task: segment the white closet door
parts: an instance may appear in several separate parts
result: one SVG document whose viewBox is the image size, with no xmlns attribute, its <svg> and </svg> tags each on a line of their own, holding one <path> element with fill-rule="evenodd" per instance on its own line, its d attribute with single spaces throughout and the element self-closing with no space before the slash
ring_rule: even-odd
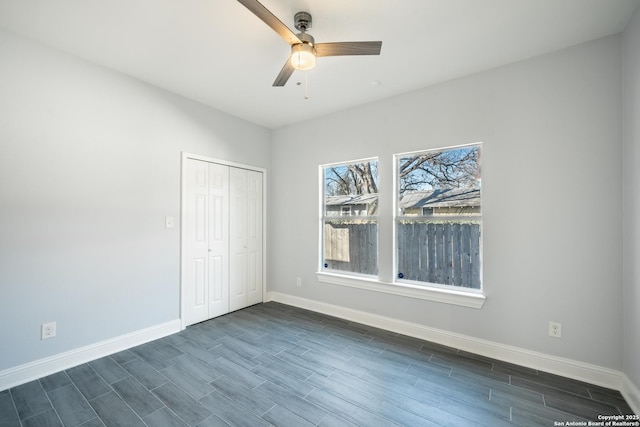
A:
<svg viewBox="0 0 640 427">
<path fill-rule="evenodd" d="M 183 266 L 183 322 L 185 326 L 203 321 L 262 301 L 263 273 L 263 193 L 263 173 L 206 161 L 187 158 L 185 162 L 184 179 L 184 220 L 183 239 L 184 243 Z"/>
<path fill-rule="evenodd" d="M 208 228 L 209 194 L 209 163 L 191 159 L 187 159 L 185 171 L 185 191 L 184 246 L 185 252 L 183 265 L 185 283 L 183 307 L 183 322 L 188 325 L 209 319 L 208 304 L 209 297 L 208 280 L 209 273 L 208 264 L 209 250 L 208 241 L 209 232 Z"/>
<path fill-rule="evenodd" d="M 247 306 L 247 280 L 248 274 L 247 269 L 248 265 L 247 256 L 248 243 L 247 238 L 247 170 L 236 168 L 230 168 L 230 260 L 229 307 L 230 311 L 238 310 Z"/>
<path fill-rule="evenodd" d="M 237 310 L 263 301 L 262 289 L 263 285 L 262 216 L 263 203 L 262 186 L 262 173 L 238 168 L 231 168 L 230 173 L 230 284 L 230 311 Z"/>
<path fill-rule="evenodd" d="M 263 174 L 255 171 L 247 171 L 247 276 L 247 306 L 255 304 L 263 301 L 262 288 L 263 290 L 263 243 L 262 239 L 263 233 L 262 227 L 263 221 L 262 215 L 263 209 L 263 197 L 262 193 L 263 183 Z"/>
<path fill-rule="evenodd" d="M 212 318 L 229 312 L 229 192 L 229 166 L 209 163 L 209 274 L 208 278 L 209 298 L 208 318 Z"/>
</svg>

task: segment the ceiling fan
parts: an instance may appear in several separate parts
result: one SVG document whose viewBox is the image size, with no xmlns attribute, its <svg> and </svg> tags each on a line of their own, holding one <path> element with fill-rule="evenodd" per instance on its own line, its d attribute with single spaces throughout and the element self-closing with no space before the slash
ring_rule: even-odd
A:
<svg viewBox="0 0 640 427">
<path fill-rule="evenodd" d="M 257 0 L 237 0 L 280 35 L 285 41 L 291 45 L 291 55 L 274 81 L 273 86 L 284 86 L 295 69 L 306 70 L 313 68 L 316 62 L 316 57 L 358 55 L 380 55 L 382 41 L 346 42 L 316 43 L 313 37 L 305 31 L 311 29 L 312 17 L 308 12 L 299 12 L 294 15 L 295 28 L 301 32 L 297 35 L 283 23 Z"/>
</svg>

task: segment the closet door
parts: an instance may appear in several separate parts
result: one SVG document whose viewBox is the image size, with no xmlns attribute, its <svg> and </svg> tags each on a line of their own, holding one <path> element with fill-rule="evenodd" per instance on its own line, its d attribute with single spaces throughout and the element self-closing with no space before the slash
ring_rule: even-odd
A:
<svg viewBox="0 0 640 427">
<path fill-rule="evenodd" d="M 263 215 L 263 173 L 202 160 L 186 158 L 183 173 L 184 179 L 183 262 L 182 318 L 185 326 L 207 320 L 263 301 L 263 271 Z"/>
<path fill-rule="evenodd" d="M 262 173 L 238 168 L 231 168 L 230 173 L 230 289 L 229 308 L 231 312 L 262 301 Z"/>
<path fill-rule="evenodd" d="M 229 166 L 191 159 L 187 159 L 185 167 L 185 231 L 184 236 L 185 242 L 184 281 L 183 304 L 185 325 L 197 323 L 229 312 L 229 183 Z"/>
<path fill-rule="evenodd" d="M 182 306 L 184 310 L 183 321 L 186 326 L 208 319 L 209 293 L 208 281 L 209 273 L 208 259 L 209 255 L 209 174 L 209 163 L 187 158 L 185 166 L 185 185 L 184 204 L 185 208 L 184 229 L 184 256 L 183 265 L 185 281 L 184 285 Z"/>
<path fill-rule="evenodd" d="M 263 209 L 263 196 L 262 192 L 263 184 L 263 174 L 255 171 L 247 171 L 247 260 L 248 264 L 247 273 L 247 306 L 259 303 L 263 301 L 263 296 L 262 292 L 263 288 L 263 219 L 262 215 Z"/>
<path fill-rule="evenodd" d="M 212 318 L 229 312 L 229 189 L 229 166 L 209 163 L 209 220 L 208 287 L 208 318 Z"/>
</svg>

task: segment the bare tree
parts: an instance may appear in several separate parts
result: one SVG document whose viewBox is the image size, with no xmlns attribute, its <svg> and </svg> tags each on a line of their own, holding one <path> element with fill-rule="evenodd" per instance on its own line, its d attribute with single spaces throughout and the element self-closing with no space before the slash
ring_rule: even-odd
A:
<svg viewBox="0 0 640 427">
<path fill-rule="evenodd" d="M 328 168 L 325 173 L 325 183 L 327 190 L 327 195 L 349 195 L 372 194 L 378 192 L 377 183 L 378 178 L 377 161 L 356 163 Z"/>
<path fill-rule="evenodd" d="M 400 194 L 410 191 L 414 191 L 426 189 L 438 189 L 468 187 L 476 186 L 479 175 L 479 147 L 469 147 L 450 150 L 430 152 L 404 157 L 400 159 L 398 167 L 400 190 Z"/>
<path fill-rule="evenodd" d="M 440 189 L 476 186 L 479 175 L 480 161 L 480 147 L 474 146 L 455 149 L 422 153 L 403 157 L 399 159 L 398 170 L 401 195 L 407 192 L 429 189 Z M 351 195 L 372 194 L 378 192 L 378 169 L 377 160 L 330 167 L 325 170 L 326 195 Z"/>
</svg>

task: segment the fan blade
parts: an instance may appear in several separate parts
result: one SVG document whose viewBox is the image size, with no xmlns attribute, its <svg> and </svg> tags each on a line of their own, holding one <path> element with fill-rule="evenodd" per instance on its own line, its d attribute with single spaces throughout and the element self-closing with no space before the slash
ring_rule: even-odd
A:
<svg viewBox="0 0 640 427">
<path fill-rule="evenodd" d="M 381 50 L 382 41 L 370 41 L 366 42 L 343 42 L 321 43 L 315 44 L 315 46 L 317 57 L 353 55 L 379 55 Z"/>
<path fill-rule="evenodd" d="M 266 8 L 256 0 L 238 0 L 238 2 L 245 6 L 248 9 L 255 15 L 280 35 L 285 41 L 291 45 L 302 42 L 295 33 L 291 30 Z"/>
<path fill-rule="evenodd" d="M 294 71 L 294 67 L 291 64 L 290 58 L 288 58 L 282 69 L 276 78 L 272 86 L 280 86 L 278 87 L 284 86 Z"/>
</svg>

